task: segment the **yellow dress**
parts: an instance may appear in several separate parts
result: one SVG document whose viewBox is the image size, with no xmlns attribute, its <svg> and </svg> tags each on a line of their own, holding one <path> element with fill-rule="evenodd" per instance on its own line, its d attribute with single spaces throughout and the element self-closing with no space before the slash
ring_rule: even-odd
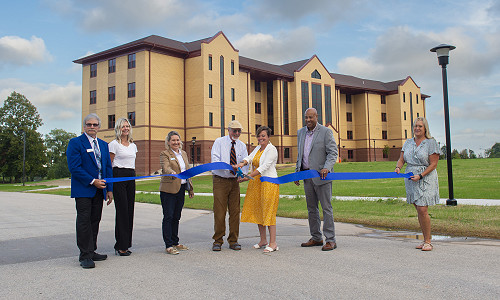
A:
<svg viewBox="0 0 500 300">
<path fill-rule="evenodd" d="M 242 211 L 241 222 L 245 222 L 258 224 L 266 226 L 276 225 L 276 216 L 279 200 L 279 186 L 280 185 L 268 182 L 261 182 L 260 180 L 261 174 L 253 178 L 255 179 L 249 181 Z M 263 151 L 259 150 L 254 157 L 252 163 L 253 169 L 259 168 L 259 162 Z"/>
</svg>

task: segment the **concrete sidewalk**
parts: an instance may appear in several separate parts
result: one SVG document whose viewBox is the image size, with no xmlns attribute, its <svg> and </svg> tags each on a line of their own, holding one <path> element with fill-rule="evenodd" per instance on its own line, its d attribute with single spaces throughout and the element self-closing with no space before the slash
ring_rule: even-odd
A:
<svg viewBox="0 0 500 300">
<path fill-rule="evenodd" d="M 453 299 L 500 299 L 500 240 L 461 238 L 435 240 L 433 252 L 424 252 L 414 249 L 418 241 L 404 237 L 413 233 L 380 231 L 351 224 L 336 223 L 338 249 L 323 253 L 319 247 L 301 248 L 300 244 L 309 238 L 307 220 L 277 218 L 279 251 L 267 255 L 250 247 L 259 240 L 257 228 L 254 224 L 241 223 L 240 240 L 244 250 L 236 251 L 228 249 L 226 243 L 222 252 L 212 252 L 213 216 L 210 211 L 184 209 L 180 227 L 180 240 L 191 248 L 177 256 L 165 255 L 161 232 L 162 211 L 159 205 L 136 203 L 132 256 L 128 257 L 113 256 L 114 232 L 114 206 L 104 207 L 99 236 L 98 252 L 108 254 L 108 260 L 96 263 L 96 269 L 83 270 L 79 265 L 75 234 L 75 201 L 69 197 L 39 194 L 0 192 L 0 299 L 42 299 L 53 298 L 64 299 L 87 298 L 111 299 L 164 298 L 189 299 L 195 298 L 220 299 L 234 298 L 251 299 L 274 298 L 311 299 L 366 299 L 370 298 L 397 299 L 430 298 Z"/>
</svg>

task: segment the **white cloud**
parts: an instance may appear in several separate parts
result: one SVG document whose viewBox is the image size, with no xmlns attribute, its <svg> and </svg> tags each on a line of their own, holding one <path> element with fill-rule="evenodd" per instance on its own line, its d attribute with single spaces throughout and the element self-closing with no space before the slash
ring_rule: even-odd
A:
<svg viewBox="0 0 500 300">
<path fill-rule="evenodd" d="M 279 64 L 291 62 L 298 60 L 310 58 L 315 45 L 315 35 L 312 29 L 306 27 L 302 27 L 289 31 L 282 31 L 274 35 L 261 33 L 253 34 L 247 34 L 234 42 L 235 47 L 240 49 L 240 55 L 274 64 Z"/>
<path fill-rule="evenodd" d="M 52 129 L 57 128 L 61 128 L 73 132 L 80 132 L 81 108 L 81 86 L 71 82 L 65 85 L 48 84 L 34 83 L 36 84 L 29 83 L 16 79 L 0 79 L 0 106 L 3 105 L 3 101 L 14 91 L 24 95 L 37 109 L 40 114 L 44 124 L 42 131 L 48 132 Z"/>
<path fill-rule="evenodd" d="M 22 65 L 30 65 L 38 62 L 49 61 L 53 59 L 46 48 L 44 40 L 33 35 L 30 40 L 15 36 L 5 36 L 0 38 L 0 66 L 5 64 Z"/>
</svg>

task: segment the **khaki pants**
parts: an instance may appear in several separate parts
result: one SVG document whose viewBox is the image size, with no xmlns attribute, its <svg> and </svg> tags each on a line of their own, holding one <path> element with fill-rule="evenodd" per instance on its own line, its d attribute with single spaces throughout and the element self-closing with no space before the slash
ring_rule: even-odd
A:
<svg viewBox="0 0 500 300">
<path fill-rule="evenodd" d="M 238 242 L 240 218 L 240 188 L 236 178 L 225 178 L 213 175 L 213 188 L 214 202 L 213 206 L 214 218 L 214 234 L 213 236 L 214 244 L 223 244 L 223 240 L 226 230 L 225 222 L 226 216 L 226 212 L 229 211 L 229 234 L 227 240 L 230 245 Z"/>
</svg>

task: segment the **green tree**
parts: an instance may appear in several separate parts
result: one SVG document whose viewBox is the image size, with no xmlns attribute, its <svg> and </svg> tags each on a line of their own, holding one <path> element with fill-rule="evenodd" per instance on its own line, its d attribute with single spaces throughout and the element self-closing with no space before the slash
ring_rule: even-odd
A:
<svg viewBox="0 0 500 300">
<path fill-rule="evenodd" d="M 477 157 L 474 151 L 470 149 L 469 150 L 469 158 L 472 159 L 476 159 Z"/>
<path fill-rule="evenodd" d="M 490 158 L 500 158 L 500 143 L 496 142 L 492 147 L 492 148 L 486 150 L 485 152 L 487 157 Z"/>
<path fill-rule="evenodd" d="M 461 159 L 467 159 L 469 158 L 468 154 L 468 150 L 466 149 L 462 149 L 464 150 L 460 151 L 459 155 Z"/>
<path fill-rule="evenodd" d="M 451 153 L 452 160 L 453 159 L 460 159 L 461 157 L 457 149 L 453 149 Z"/>
<path fill-rule="evenodd" d="M 45 163 L 46 165 L 45 147 L 43 141 L 42 135 L 36 131 L 43 123 L 41 118 L 36 108 L 24 95 L 14 92 L 4 101 L 0 111 L 0 150 L 2 154 L 0 157 L 0 172 L 3 178 L 7 177 L 16 181 L 20 181 L 23 173 L 23 132 L 25 133 L 26 139 L 26 154 L 25 165 L 26 177 L 32 179 L 36 176 L 45 176 L 46 172 Z"/>
<path fill-rule="evenodd" d="M 446 145 L 443 145 L 440 150 L 441 150 L 440 156 L 439 159 L 446 159 L 446 152 L 447 154 L 446 150 L 447 152 L 446 147 Z"/>
<path fill-rule="evenodd" d="M 48 167 L 47 177 L 51 179 L 54 178 L 60 178 L 69 177 L 70 173 L 67 164 L 66 153 L 66 149 L 68 145 L 70 139 L 77 136 L 76 134 L 68 132 L 62 129 L 54 129 L 50 131 L 50 133 L 45 135 L 45 145 L 47 149 Z"/>
</svg>

